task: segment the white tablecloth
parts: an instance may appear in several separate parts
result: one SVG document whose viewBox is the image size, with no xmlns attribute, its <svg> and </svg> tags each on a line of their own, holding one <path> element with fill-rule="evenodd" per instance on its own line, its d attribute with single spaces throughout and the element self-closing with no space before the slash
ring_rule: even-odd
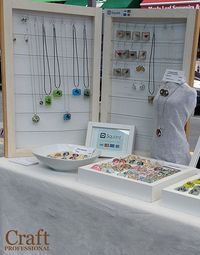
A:
<svg viewBox="0 0 200 255">
<path fill-rule="evenodd" d="M 35 232 L 39 229 L 44 228 L 50 235 L 49 239 L 50 247 L 50 251 L 46 252 L 49 255 L 200 255 L 200 219 L 170 210 L 160 206 L 159 202 L 151 204 L 132 199 L 127 197 L 94 188 L 78 183 L 77 178 L 77 173 L 61 173 L 52 171 L 41 165 L 25 167 L 10 162 L 6 159 L 1 158 L 0 164 L 0 254 L 13 254 L 15 255 L 26 254 L 36 255 L 41 254 L 46 254 L 43 252 L 4 252 L 4 237 L 6 232 L 11 229 L 16 229 L 22 232 L 29 233 Z"/>
</svg>

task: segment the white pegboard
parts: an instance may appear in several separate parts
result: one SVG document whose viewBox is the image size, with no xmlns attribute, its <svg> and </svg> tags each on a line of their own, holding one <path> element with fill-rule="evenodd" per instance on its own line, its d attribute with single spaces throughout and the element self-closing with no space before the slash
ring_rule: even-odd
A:
<svg viewBox="0 0 200 255">
<path fill-rule="evenodd" d="M 101 20 L 101 10 L 94 8 L 88 8 L 36 3 L 28 3 L 24 0 L 17 1 L 9 0 L 7 1 L 3 0 L 3 6 L 4 34 L 5 57 L 4 61 L 10 62 L 11 66 L 10 71 L 10 77 L 8 77 L 8 72 L 9 64 L 5 65 L 7 74 L 6 95 L 6 108 L 4 105 L 4 113 L 7 117 L 6 144 L 6 156 L 12 156 L 25 155 L 29 154 L 32 148 L 46 144 L 59 143 L 69 143 L 84 144 L 86 135 L 88 120 L 98 121 L 99 109 L 98 101 L 99 95 L 100 56 Z M 57 61 L 56 63 L 56 74 L 54 77 L 54 58 L 57 60 L 54 52 L 53 43 L 53 26 L 55 26 L 58 56 L 61 78 L 61 85 L 59 89 L 63 91 L 63 96 L 59 98 L 52 97 L 52 104 L 48 106 L 44 104 L 40 105 L 41 98 L 45 98 L 44 85 L 44 80 L 48 91 L 50 83 L 52 86 L 52 93 L 55 88 L 54 81 L 55 76 L 58 84 L 59 75 Z M 77 52 L 79 64 L 79 89 L 81 89 L 81 96 L 72 96 L 72 89 L 75 89 L 73 81 L 73 25 L 76 29 L 77 41 Z M 87 55 L 89 70 L 89 76 L 91 96 L 89 97 L 84 96 L 84 75 L 83 71 L 84 61 L 83 53 L 84 47 L 84 43 L 83 32 L 85 26 L 87 37 Z M 44 37 L 42 31 L 43 24 L 45 28 L 51 79 L 49 77 L 47 58 L 44 55 Z M 33 123 L 32 118 L 35 112 L 41 117 L 39 123 Z M 67 112 L 71 112 L 71 120 L 63 121 L 63 115 Z M 78 80 L 78 69 L 76 63 L 77 59 L 74 56 L 75 66 L 75 79 Z M 43 56 L 45 59 L 45 66 L 46 72 L 44 76 L 44 67 Z"/>
<path fill-rule="evenodd" d="M 149 153 L 153 134 L 153 128 L 154 120 L 152 103 L 149 103 L 148 98 L 150 96 L 155 96 L 161 84 L 162 78 L 167 68 L 178 70 L 184 69 L 188 80 L 189 76 L 190 66 L 192 60 L 186 57 L 186 52 L 191 55 L 192 51 L 191 45 L 194 37 L 195 17 L 195 11 L 168 12 L 164 12 L 156 10 L 130 10 L 129 16 L 122 17 L 121 12 L 124 12 L 120 9 L 117 14 L 112 15 L 112 11 L 105 14 L 104 29 L 104 37 L 103 82 L 101 112 L 101 121 L 106 122 L 136 125 L 136 141 L 135 150 L 142 152 Z M 149 80 L 149 65 L 151 65 L 151 71 L 154 64 L 149 64 L 152 40 L 153 31 L 155 34 L 154 79 L 155 89 L 153 95 L 149 92 L 148 86 Z M 137 51 L 137 55 L 141 51 L 146 51 L 146 60 L 134 59 L 127 59 L 116 57 L 116 51 L 121 50 Z M 143 32 L 150 32 L 150 41 L 145 41 L 141 39 L 138 41 L 133 38 L 135 32 L 140 32 L 140 37 Z M 130 71 L 130 77 L 116 76 L 113 71 L 116 68 L 122 69 L 127 67 Z M 125 36 L 120 39 L 117 35 L 118 31 L 130 32 L 132 36 L 128 38 Z M 136 72 L 136 66 L 141 65 L 145 68 L 145 72 Z M 151 72 L 151 88 L 153 83 L 152 80 L 152 71 Z M 191 41 L 187 40 L 190 33 Z M 143 85 L 143 90 L 139 90 L 141 85 Z"/>
</svg>

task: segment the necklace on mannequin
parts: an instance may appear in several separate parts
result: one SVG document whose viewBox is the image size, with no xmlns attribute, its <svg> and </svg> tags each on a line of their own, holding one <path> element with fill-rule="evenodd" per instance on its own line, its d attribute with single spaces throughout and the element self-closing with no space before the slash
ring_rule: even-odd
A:
<svg viewBox="0 0 200 255">
<path fill-rule="evenodd" d="M 42 25 L 42 30 L 43 48 L 43 77 L 43 87 L 45 95 L 44 101 L 46 106 L 50 106 L 52 103 L 52 98 L 51 94 L 52 90 L 52 83 L 50 71 L 50 65 L 48 52 L 47 41 L 46 35 L 46 31 L 44 23 Z M 49 80 L 49 86 L 47 91 L 46 82 L 46 61 L 47 63 L 48 74 Z"/>
<path fill-rule="evenodd" d="M 40 118 L 37 112 L 37 105 L 36 90 L 35 73 L 35 65 L 33 57 L 33 48 L 31 34 L 31 27 L 28 26 L 27 21 L 26 22 L 26 34 L 24 37 L 25 42 L 27 43 L 28 49 L 29 63 L 30 67 L 31 85 L 32 95 L 33 111 L 32 122 L 36 124 L 37 123 L 40 121 Z"/>
<path fill-rule="evenodd" d="M 80 80 L 79 65 L 78 50 L 77 39 L 76 28 L 74 24 L 73 24 L 72 28 L 72 32 L 73 48 L 73 79 L 74 89 L 72 91 L 72 95 L 75 96 L 80 96 L 81 94 L 81 89 L 79 87 Z M 77 76 L 76 75 L 75 68 L 77 72 Z M 76 77 L 77 77 L 77 81 L 76 82 Z M 76 64 L 76 69 L 75 67 Z"/>
<path fill-rule="evenodd" d="M 57 40 L 56 29 L 55 24 L 53 24 L 53 53 L 54 51 L 53 55 L 54 69 L 54 85 L 56 89 L 53 90 L 53 96 L 56 97 L 62 97 L 62 90 L 60 90 L 61 84 L 61 79 L 60 68 L 59 57 L 57 44 Z M 57 63 L 58 77 L 58 82 L 57 84 L 56 77 L 56 65 Z"/>
<path fill-rule="evenodd" d="M 167 103 L 170 98 L 176 91 L 182 85 L 176 84 L 176 87 L 172 90 L 170 91 L 168 87 L 168 84 L 166 83 L 163 88 L 159 90 L 159 95 L 157 101 L 157 124 L 156 135 L 157 137 L 161 137 L 163 135 L 164 131 L 164 123 L 162 127 L 161 122 L 164 122 L 164 119 L 165 112 Z M 165 99 L 164 102 L 161 103 L 161 97 L 163 100 L 163 98 Z"/>
<path fill-rule="evenodd" d="M 84 25 L 83 32 L 83 84 L 85 89 L 84 90 L 84 96 L 85 96 L 89 97 L 90 95 L 90 81 L 89 70 L 88 51 L 87 40 L 87 36 L 86 25 Z"/>
<path fill-rule="evenodd" d="M 65 69 L 67 73 L 67 78 L 68 76 L 68 63 L 66 62 L 65 61 L 65 52 L 66 54 L 66 60 L 67 62 L 67 55 L 68 57 L 67 50 L 67 42 L 66 37 L 67 39 L 66 31 L 66 27 L 62 20 L 61 25 L 61 41 L 62 59 L 62 76 L 63 80 L 64 98 L 64 111 L 65 111 L 63 116 L 63 120 L 66 121 L 67 121 L 71 120 L 70 105 L 70 96 L 68 83 L 65 83 Z M 65 47 L 66 51 L 64 51 L 63 42 L 63 38 L 64 36 Z M 63 28 L 64 30 L 64 35 L 63 32 Z M 66 63 L 66 67 L 65 64 L 65 62 Z M 66 88 L 67 86 L 67 90 Z"/>
</svg>

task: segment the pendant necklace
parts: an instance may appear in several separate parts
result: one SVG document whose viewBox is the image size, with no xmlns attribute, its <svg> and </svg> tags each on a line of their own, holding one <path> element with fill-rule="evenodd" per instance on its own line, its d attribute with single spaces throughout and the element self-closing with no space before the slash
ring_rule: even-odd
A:
<svg viewBox="0 0 200 255">
<path fill-rule="evenodd" d="M 83 84 L 85 89 L 84 90 L 84 96 L 89 97 L 90 95 L 90 82 L 89 71 L 88 54 L 87 36 L 86 26 L 87 25 L 84 25 L 83 32 Z M 87 79 L 87 86 L 86 83 L 86 77 Z"/>
<path fill-rule="evenodd" d="M 53 49 L 54 53 L 53 57 L 54 67 L 54 85 L 56 89 L 54 90 L 53 91 L 53 96 L 57 98 L 58 97 L 62 97 L 62 90 L 60 90 L 61 82 L 60 66 L 59 59 L 57 43 L 57 39 L 56 30 L 55 24 L 53 24 Z M 59 80 L 58 83 L 57 85 L 56 76 L 56 64 L 57 62 L 58 78 Z"/>
<path fill-rule="evenodd" d="M 63 43 L 63 28 L 64 25 L 64 33 L 64 37 L 66 41 L 66 60 L 67 58 L 67 42 L 66 38 L 67 38 L 65 25 L 64 24 L 63 26 L 63 21 L 62 20 L 61 27 L 61 41 L 62 59 L 62 75 L 63 79 L 64 95 L 64 111 L 65 111 L 63 116 L 63 120 L 66 121 L 67 121 L 71 120 L 70 105 L 69 97 L 70 98 L 69 88 L 68 83 L 66 86 L 65 83 L 65 70 L 67 70 L 67 78 L 68 76 L 68 67 L 66 62 L 66 69 L 65 66 L 64 50 Z M 66 87 L 67 85 L 67 89 L 66 91 Z M 68 101 L 67 99 L 68 96 Z"/>
<path fill-rule="evenodd" d="M 155 92 L 155 26 L 154 29 L 152 36 L 151 48 L 149 62 L 149 69 L 148 86 L 148 92 L 152 97 Z M 152 81 L 151 78 L 151 74 L 152 76 Z M 151 85 L 152 82 L 152 87 Z"/>
<path fill-rule="evenodd" d="M 164 89 L 167 87 L 167 83 L 164 88 L 161 89 L 160 90 L 157 102 L 157 120 L 158 128 L 156 129 L 156 133 L 157 137 L 161 137 L 163 133 L 164 129 L 164 128 L 161 127 L 161 123 L 160 125 L 162 118 L 164 121 L 164 116 L 166 105 L 169 99 L 181 85 L 177 85 L 177 87 L 173 90 L 171 94 L 169 94 L 169 90 L 168 89 Z M 162 103 L 163 106 L 161 112 L 161 116 L 159 113 L 159 108 L 162 108 L 159 106 L 160 100 L 160 98 L 164 98 L 163 97 L 167 99 Z M 164 95 L 163 92 L 163 91 L 165 91 Z"/>
<path fill-rule="evenodd" d="M 50 106 L 52 103 L 52 98 L 51 94 L 52 90 L 52 83 L 50 71 L 50 64 L 49 60 L 47 44 L 46 31 L 44 23 L 42 25 L 42 30 L 43 48 L 43 72 L 44 70 L 43 79 L 43 85 L 45 96 L 44 101 L 46 106 Z M 46 67 L 45 58 L 47 62 L 48 75 L 49 79 L 49 91 L 47 91 L 46 86 Z"/>
<path fill-rule="evenodd" d="M 37 109 L 36 88 L 34 72 L 34 62 L 32 50 L 33 50 L 32 43 L 31 32 L 31 28 L 28 28 L 28 26 L 26 23 L 26 34 L 24 39 L 28 46 L 28 50 L 29 60 L 31 75 L 31 83 L 32 95 L 33 111 L 32 122 L 36 124 L 37 123 L 40 121 L 40 118 L 37 112 Z"/>
<path fill-rule="evenodd" d="M 73 79 L 74 87 L 75 87 L 72 91 L 72 95 L 75 96 L 80 96 L 81 94 L 81 89 L 77 88 L 79 87 L 79 77 L 80 79 L 79 72 L 79 65 L 78 52 L 77 41 L 76 28 L 74 24 L 73 24 L 72 28 L 72 32 L 73 48 Z M 76 82 L 75 67 L 75 63 L 76 61 L 77 71 L 77 84 Z"/>
<path fill-rule="evenodd" d="M 41 53 L 40 36 L 39 32 L 39 28 L 37 20 L 37 18 L 35 18 L 34 27 L 35 39 L 36 51 L 37 67 L 38 82 L 39 88 L 39 97 L 40 99 L 39 104 L 42 105 L 44 104 L 43 99 L 42 81 L 42 77 L 40 73 L 42 69 L 42 64 L 40 59 Z"/>
</svg>

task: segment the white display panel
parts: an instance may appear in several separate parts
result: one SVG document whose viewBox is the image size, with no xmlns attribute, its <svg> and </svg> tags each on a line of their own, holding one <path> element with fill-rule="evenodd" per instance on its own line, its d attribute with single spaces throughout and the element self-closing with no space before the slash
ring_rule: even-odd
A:
<svg viewBox="0 0 200 255">
<path fill-rule="evenodd" d="M 149 183 L 140 180 L 136 180 L 125 177 L 104 172 L 95 168 L 104 163 L 106 164 L 112 162 L 112 160 L 106 160 L 108 161 L 103 161 L 93 164 L 86 166 L 80 167 L 78 171 L 78 180 L 82 183 L 86 184 L 114 192 L 125 195 L 145 201 L 152 202 L 160 199 L 161 195 L 162 189 L 170 185 L 186 178 L 194 175 L 197 173 L 197 169 L 193 168 L 165 162 L 156 161 L 165 167 L 170 168 L 177 170 L 177 172 L 170 176 L 167 176 L 162 179 Z"/>
<path fill-rule="evenodd" d="M 97 122 L 99 113 L 99 106 L 98 102 L 99 96 L 100 43 L 101 33 L 101 10 L 93 8 L 88 8 L 36 3 L 28 3 L 24 0 L 16 1 L 9 0 L 3 2 L 4 20 L 4 52 L 5 56 L 7 81 L 6 88 L 6 107 L 4 107 L 4 113 L 7 117 L 6 142 L 6 156 L 27 155 L 33 147 L 49 144 L 58 143 L 71 143 L 84 144 L 87 129 L 88 121 L 92 120 Z M 52 94 L 56 91 L 62 94 L 61 98 Z M 39 116 L 39 121 L 33 121 L 34 115 Z M 90 96 L 83 95 L 86 90 L 90 92 Z M 51 102 L 48 104 L 49 96 L 51 96 Z M 77 91 L 82 94 L 77 96 Z"/>
<path fill-rule="evenodd" d="M 150 150 L 153 131 L 154 120 L 152 99 L 156 94 L 161 84 L 162 79 L 166 69 L 168 68 L 176 70 L 184 70 L 188 81 L 189 80 L 192 49 L 193 40 L 195 28 L 195 19 L 196 13 L 194 10 L 168 11 L 163 12 L 158 10 L 130 10 L 124 14 L 124 10 L 108 11 L 105 13 L 104 32 L 104 48 L 103 81 L 101 115 L 101 121 L 121 124 L 136 125 L 136 146 L 134 150 L 148 153 Z M 190 36 L 191 40 L 187 40 Z"/>
</svg>

